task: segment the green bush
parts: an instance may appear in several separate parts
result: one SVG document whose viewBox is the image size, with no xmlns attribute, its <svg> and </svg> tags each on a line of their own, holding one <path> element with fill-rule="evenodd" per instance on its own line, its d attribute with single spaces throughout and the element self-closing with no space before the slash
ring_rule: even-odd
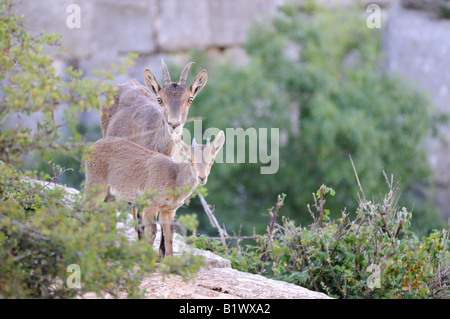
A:
<svg viewBox="0 0 450 319">
<path fill-rule="evenodd" d="M 249 34 L 246 48 L 249 63 L 239 67 L 229 60 L 220 61 L 208 59 L 201 54 L 194 54 L 193 60 L 198 61 L 195 67 L 207 67 L 210 80 L 190 113 L 192 117 L 203 117 L 203 128 L 280 128 L 280 169 L 275 175 L 260 175 L 260 164 L 238 163 L 215 164 L 208 182 L 209 201 L 217 206 L 217 213 L 231 230 L 237 231 L 241 224 L 243 233 L 251 233 L 255 224 L 257 232 L 263 230 L 264 218 L 260 213 L 260 207 L 269 207 L 273 194 L 286 193 L 290 198 L 285 207 L 285 215 L 304 222 L 308 220 L 307 204 L 311 191 L 325 183 L 340 191 L 328 204 L 338 219 L 340 207 L 347 207 L 349 211 L 356 211 L 354 196 L 357 189 L 348 156 L 352 156 L 358 166 L 361 183 L 370 194 L 379 194 L 384 186 L 383 170 L 400 177 L 404 195 L 401 200 L 403 205 L 414 208 L 416 216 L 412 228 L 424 235 L 440 225 L 438 214 L 430 199 L 429 188 L 432 182 L 432 174 L 426 157 L 426 141 L 431 129 L 430 103 L 425 97 L 415 91 L 400 78 L 383 73 L 379 30 L 367 28 L 363 13 L 353 10 L 325 10 L 315 7 L 313 1 L 306 12 L 296 7 L 283 6 L 274 21 L 257 24 Z M 186 125 L 192 132 L 192 126 Z"/>
<path fill-rule="evenodd" d="M 79 112 L 99 107 L 102 103 L 111 104 L 115 89 L 106 81 L 112 79 L 112 75 L 108 73 L 100 74 L 98 79 L 82 78 L 82 73 L 71 68 L 67 69 L 64 75 L 57 75 L 50 58 L 43 51 L 45 46 L 60 46 L 59 35 L 51 35 L 43 33 L 38 36 L 33 36 L 27 33 L 22 24 L 21 18 L 10 14 L 11 5 L 10 1 L 2 1 L 0 9 L 0 32 L 2 36 L 0 42 L 2 53 L 0 60 L 0 89 L 3 93 L 0 100 L 0 124 L 1 128 L 0 143 L 0 160 L 23 167 L 24 154 L 37 153 L 46 160 L 51 159 L 55 150 L 68 156 L 81 153 L 79 148 L 83 147 L 81 135 L 77 132 L 76 127 Z M 57 123 L 55 117 L 56 109 L 65 105 L 64 123 Z M 70 139 L 63 141 L 61 137 L 62 132 L 58 128 L 64 125 L 70 129 Z M 30 127 L 21 117 L 33 116 L 37 119 L 35 127 Z M 19 120 L 12 120 L 13 115 L 18 115 Z"/>
<path fill-rule="evenodd" d="M 143 296 L 138 285 L 145 276 L 149 276 L 157 269 L 162 270 L 164 274 L 173 273 L 188 277 L 202 265 L 202 259 L 191 255 L 184 255 L 177 258 L 169 258 L 158 264 L 159 256 L 149 247 L 147 242 L 130 241 L 120 232 L 111 231 L 114 227 L 113 218 L 106 218 L 117 213 L 117 204 L 102 203 L 92 214 L 85 206 L 80 195 L 68 194 L 62 187 L 52 187 L 52 181 L 41 184 L 32 181 L 25 175 L 5 164 L 1 164 L 0 184 L 0 296 L 4 298 L 66 298 L 80 296 L 88 292 L 95 292 L 102 297 L 106 293 L 114 295 L 125 292 L 131 297 Z M 76 289 L 68 286 L 67 279 L 71 279 L 70 265 L 76 265 L 80 271 L 80 287 Z M 119 216 L 117 221 L 126 222 L 126 216 Z"/>
<path fill-rule="evenodd" d="M 447 230 L 435 231 L 420 240 L 409 228 L 411 223 L 412 213 L 405 208 L 398 208 L 397 185 L 390 184 L 389 192 L 379 201 L 373 202 L 366 199 L 364 193 L 359 203 L 355 218 L 350 218 L 346 211 L 341 211 L 340 219 L 330 219 L 330 212 L 326 207 L 326 197 L 334 196 L 334 191 L 324 185 L 313 195 L 314 204 L 308 207 L 314 222 L 308 226 L 297 226 L 292 219 L 283 217 L 281 223 L 276 222 L 279 208 L 284 204 L 284 198 L 278 200 L 277 205 L 270 210 L 271 222 L 265 235 L 256 237 L 256 243 L 231 248 L 202 235 L 195 243 L 200 248 L 212 250 L 230 259 L 234 268 L 244 271 L 261 274 L 268 277 L 296 284 L 338 298 L 443 298 L 448 299 L 450 295 L 450 268 L 449 237 Z"/>
<path fill-rule="evenodd" d="M 78 169 L 85 144 L 79 130 L 78 119 L 79 112 L 111 103 L 115 90 L 109 82 L 114 78 L 110 73 L 96 73 L 99 78 L 89 79 L 83 77 L 81 72 L 68 68 L 63 76 L 57 75 L 48 56 L 43 53 L 47 45 L 59 45 L 58 35 L 31 36 L 24 30 L 21 18 L 11 14 L 11 1 L 0 1 L 0 8 L 0 118 L 0 298 L 66 298 L 80 296 L 88 292 L 96 292 L 100 297 L 108 293 L 115 295 L 126 293 L 131 297 L 142 296 L 139 285 L 144 276 L 148 276 L 158 269 L 164 274 L 175 273 L 187 277 L 197 270 L 201 264 L 201 258 L 188 254 L 158 262 L 159 256 L 144 242 L 131 242 L 120 232 L 113 232 L 117 206 L 102 202 L 93 212 L 86 208 L 80 195 L 68 194 L 63 187 L 52 187 L 60 174 L 68 170 L 50 161 L 56 156 L 76 159 L 76 166 L 70 169 Z M 49 173 L 24 171 L 28 160 L 34 157 L 47 164 Z M 16 115 L 18 119 L 34 114 L 36 126 L 31 127 L 21 120 L 11 121 Z M 55 117 L 56 109 L 65 106 L 63 123 L 57 123 Z M 69 285 L 75 283 L 79 273 L 80 287 Z M 117 70 L 127 66 L 131 61 L 127 59 Z M 69 133 L 63 138 L 61 128 L 66 128 Z M 126 223 L 125 216 L 119 216 L 117 220 Z M 43 183 L 34 181 L 29 177 L 41 179 Z M 122 210 L 128 212 L 128 207 Z"/>
</svg>

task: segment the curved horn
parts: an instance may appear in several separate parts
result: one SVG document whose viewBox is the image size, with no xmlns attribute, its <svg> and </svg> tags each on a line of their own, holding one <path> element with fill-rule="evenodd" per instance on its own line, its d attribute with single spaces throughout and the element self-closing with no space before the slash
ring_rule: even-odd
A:
<svg viewBox="0 0 450 319">
<path fill-rule="evenodd" d="M 186 65 L 186 66 L 183 70 L 180 77 L 179 82 L 180 85 L 186 85 L 187 76 L 190 69 L 193 64 L 195 64 L 195 62 L 191 62 Z"/>
<path fill-rule="evenodd" d="M 171 80 L 169 72 L 167 67 L 163 60 L 160 62 L 162 63 L 162 67 L 164 83 L 163 86 L 171 83 Z"/>
</svg>

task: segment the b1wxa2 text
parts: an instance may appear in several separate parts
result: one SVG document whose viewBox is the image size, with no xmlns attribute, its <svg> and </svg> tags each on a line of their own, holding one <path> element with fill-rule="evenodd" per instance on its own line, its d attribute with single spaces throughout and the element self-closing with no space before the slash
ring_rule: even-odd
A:
<svg viewBox="0 0 450 319">
<path fill-rule="evenodd" d="M 223 313 L 228 314 L 226 313 L 237 314 L 270 314 L 270 304 L 224 304 L 223 307 Z"/>
<path fill-rule="evenodd" d="M 208 317 L 215 312 L 219 313 L 228 314 L 270 314 L 270 304 L 250 304 L 252 303 L 244 304 L 238 304 L 240 303 L 232 304 L 225 304 L 221 307 L 207 306 L 195 305 L 191 305 L 187 304 L 180 307 L 179 312 L 181 314 L 202 314 Z"/>
</svg>

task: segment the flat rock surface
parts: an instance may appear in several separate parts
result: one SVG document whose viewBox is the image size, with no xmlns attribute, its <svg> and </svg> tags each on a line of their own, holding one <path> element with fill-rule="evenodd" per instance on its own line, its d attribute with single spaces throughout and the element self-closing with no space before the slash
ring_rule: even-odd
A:
<svg viewBox="0 0 450 319">
<path fill-rule="evenodd" d="M 157 273 L 150 277 L 143 280 L 141 287 L 145 292 L 147 298 L 157 299 L 161 298 L 168 299 L 206 299 L 211 298 L 224 299 L 329 299 L 325 294 L 314 292 L 302 287 L 284 282 L 266 278 L 262 276 L 238 271 L 228 267 L 226 268 L 219 268 L 201 269 L 193 280 L 186 282 L 179 276 L 170 276 L 163 279 L 161 274 Z"/>
<path fill-rule="evenodd" d="M 271 279 L 258 275 L 239 271 L 231 268 L 230 261 L 215 254 L 209 251 L 201 250 L 187 245 L 179 234 L 175 234 L 174 239 L 174 254 L 177 255 L 185 251 L 189 251 L 197 255 L 204 256 L 206 261 L 204 267 L 196 274 L 195 278 L 185 282 L 182 277 L 177 275 L 163 276 L 158 272 L 151 276 L 143 280 L 140 287 L 144 292 L 145 298 L 160 299 L 202 299 L 213 298 L 238 299 L 242 298 L 247 299 L 285 299 L 289 298 L 296 299 L 329 299 L 327 295 L 306 289 L 297 285 Z M 130 240 L 136 240 L 136 235 L 134 229 L 125 227 L 122 225 L 122 229 Z M 158 226 L 158 233 L 154 245 L 154 249 L 157 250 L 159 246 L 160 231 Z M 121 298 L 126 298 L 126 295 L 122 293 Z"/>
</svg>

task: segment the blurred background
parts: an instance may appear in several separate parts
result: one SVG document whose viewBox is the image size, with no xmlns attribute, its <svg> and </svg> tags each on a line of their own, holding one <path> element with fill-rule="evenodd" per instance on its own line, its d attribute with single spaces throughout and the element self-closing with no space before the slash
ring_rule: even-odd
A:
<svg viewBox="0 0 450 319">
<path fill-rule="evenodd" d="M 280 128 L 280 168 L 275 175 L 260 175 L 260 164 L 215 164 L 207 185 L 207 200 L 214 208 L 218 220 L 225 225 L 229 233 L 251 234 L 265 229 L 268 221 L 267 212 L 275 203 L 279 193 L 287 195 L 281 214 L 303 223 L 312 222 L 306 205 L 313 202 L 313 195 L 323 183 L 337 191 L 326 203 L 332 215 L 339 216 L 341 211 L 356 212 L 358 187 L 349 157 L 353 159 L 366 195 L 377 199 L 388 189 L 383 174 L 399 179 L 402 193 L 399 203 L 413 210 L 413 230 L 424 235 L 434 228 L 446 227 L 450 213 L 450 170 L 448 118 L 450 107 L 450 1 L 442 0 L 327 1 L 301 0 L 48 0 L 16 0 L 13 9 L 15 13 L 24 16 L 24 25 L 29 32 L 37 34 L 44 32 L 61 34 L 65 50 L 51 48 L 46 51 L 53 58 L 53 65 L 59 73 L 71 66 L 89 78 L 98 70 L 107 70 L 131 53 L 137 53 L 134 65 L 123 74 L 117 73 L 114 82 L 121 83 L 134 78 L 143 83 L 143 69 L 148 68 L 161 80 L 161 59 L 165 60 L 173 77 L 177 77 L 188 62 L 196 61 L 188 78 L 189 84 L 203 67 L 208 70 L 208 83 L 193 104 L 188 117 L 203 117 L 203 128 Z M 101 137 L 99 112 L 80 113 L 79 129 L 87 143 Z M 55 155 L 55 162 L 64 167 L 74 168 L 60 179 L 63 184 L 80 189 L 84 178 L 79 161 Z M 188 207 L 180 209 L 179 213 L 196 212 L 201 222 L 200 231 L 213 233 L 197 199 L 193 199 Z M 70 27 L 74 11 L 67 9 L 74 2 L 79 8 L 79 27 Z M 34 168 L 44 170 L 47 165 L 34 163 Z M 376 4 L 375 10 L 367 10 L 370 4 Z M 381 26 L 372 27 L 379 17 Z M 192 132 L 193 122 L 185 126 Z"/>
</svg>

